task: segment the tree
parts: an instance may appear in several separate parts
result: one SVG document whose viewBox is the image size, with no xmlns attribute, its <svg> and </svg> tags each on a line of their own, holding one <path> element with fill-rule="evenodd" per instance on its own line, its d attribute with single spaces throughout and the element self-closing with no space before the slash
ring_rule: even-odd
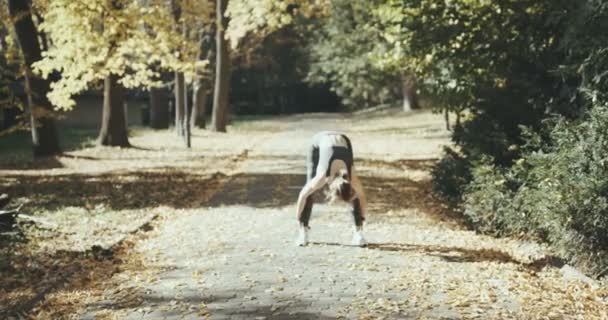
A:
<svg viewBox="0 0 608 320">
<path fill-rule="evenodd" d="M 169 97 L 170 93 L 167 87 L 164 83 L 163 79 L 167 79 L 163 74 L 156 80 L 164 84 L 156 86 L 149 87 L 150 113 L 150 127 L 154 129 L 165 129 L 169 128 Z"/>
<path fill-rule="evenodd" d="M 411 90 L 411 77 L 407 73 L 392 69 L 384 69 L 378 66 L 374 57 L 384 41 L 378 29 L 376 18 L 373 14 L 379 1 L 364 1 L 330 0 L 329 5 L 329 14 L 323 18 L 320 22 L 312 21 L 312 26 L 308 32 L 311 41 L 307 48 L 310 62 L 307 79 L 310 83 L 328 83 L 333 91 L 341 98 L 344 105 L 352 109 L 367 107 L 396 100 L 404 91 L 409 95 L 416 91 Z M 415 101 L 415 97 L 410 100 Z"/>
<path fill-rule="evenodd" d="M 420 107 L 417 91 L 417 80 L 415 75 L 409 72 L 405 71 L 401 74 L 402 88 L 403 98 L 403 102 L 402 111 L 407 112 L 421 108 Z"/>
<path fill-rule="evenodd" d="M 186 136 L 188 123 L 186 123 L 186 117 L 187 89 L 185 81 L 185 76 L 183 70 L 176 70 L 174 73 L 175 117 L 175 128 L 177 135 L 187 140 L 189 138 Z M 186 34 L 186 27 L 181 19 L 182 7 L 176 0 L 171 0 L 171 7 L 175 25 L 176 33 Z M 178 55 L 182 53 L 177 50 Z"/>
<path fill-rule="evenodd" d="M 181 2 L 174 0 L 171 3 L 175 25 L 176 32 L 181 33 L 184 39 L 192 45 L 196 43 L 195 51 L 183 52 L 189 48 L 186 46 L 179 47 L 175 55 L 180 58 L 183 56 L 194 60 L 193 67 L 186 69 L 179 69 L 175 71 L 175 108 L 176 112 L 175 117 L 175 125 L 178 135 L 184 138 L 186 146 L 190 148 L 191 140 L 191 120 L 193 108 L 192 104 L 189 99 L 189 87 L 194 87 L 193 83 L 197 81 L 199 74 L 203 72 L 207 65 L 207 61 L 200 58 L 207 53 L 202 52 L 205 48 L 200 45 L 200 38 L 196 36 L 201 34 L 205 28 L 206 24 L 206 17 L 210 16 L 207 10 L 197 9 L 197 3 L 200 8 L 200 2 L 183 0 Z M 193 15 L 192 12 L 200 12 L 201 16 Z"/>
<path fill-rule="evenodd" d="M 114 74 L 109 74 L 104 81 L 103 110 L 100 133 L 97 141 L 99 145 L 113 146 L 128 147 L 130 146 L 126 124 L 124 104 L 124 87 L 119 82 L 118 76 Z"/>
<path fill-rule="evenodd" d="M 49 81 L 38 76 L 32 70 L 32 65 L 42 60 L 41 47 L 38 39 L 40 35 L 32 20 L 31 9 L 28 1 L 13 0 L 9 0 L 8 3 L 9 14 L 14 23 L 15 33 L 23 55 L 25 72 L 25 81 L 29 106 L 34 157 L 48 156 L 58 154 L 61 152 L 59 145 L 56 127 L 52 115 L 53 108 L 47 97 L 50 90 L 50 86 Z"/>
<path fill-rule="evenodd" d="M 100 132 L 97 141 L 98 145 L 110 146 L 129 147 L 127 124 L 125 117 L 125 97 L 123 84 L 119 83 L 117 74 L 108 73 L 104 80 L 103 107 Z M 113 10 L 121 10 L 122 6 L 119 0 L 112 0 L 111 5 Z M 111 40 L 109 46 L 110 51 L 115 50 L 116 42 Z"/>
<path fill-rule="evenodd" d="M 206 124 L 205 118 L 206 112 L 207 99 L 209 95 L 208 90 L 209 86 L 205 84 L 204 80 L 198 79 L 193 83 L 192 104 L 192 108 L 190 118 L 190 125 L 192 128 L 197 127 L 201 128 L 205 128 Z"/>
<path fill-rule="evenodd" d="M 225 16 L 225 12 L 228 4 L 228 0 L 216 0 L 216 64 L 215 79 L 214 94 L 212 114 L 211 125 L 211 131 L 226 132 L 228 111 L 230 78 L 230 65 L 229 46 L 228 41 L 225 36 L 225 30 L 227 26 L 227 20 Z"/>
<path fill-rule="evenodd" d="M 8 33 L 8 11 L 4 12 L 0 10 L 0 111 L 3 115 L 3 121 L 0 125 L 0 136 L 7 134 L 24 126 L 23 121 L 19 121 L 18 117 L 22 114 L 21 104 L 15 93 L 14 87 L 17 82 L 18 69 L 18 65 L 22 64 L 21 58 L 19 61 L 12 61 L 14 56 L 21 56 L 18 50 L 12 46 L 6 41 Z"/>
<path fill-rule="evenodd" d="M 432 87 L 453 93 L 452 97 L 468 109 L 467 119 L 453 133 L 459 152 L 449 151 L 434 171 L 435 189 L 453 199 L 467 220 L 480 231 L 500 235 L 528 236 L 547 241 L 551 246 L 551 251 L 595 277 L 600 278 L 608 273 L 608 209 L 607 202 L 608 172 L 605 162 L 608 145 L 608 97 L 606 93 L 608 86 L 608 38 L 605 32 L 596 32 L 608 28 L 608 0 L 540 0 L 533 1 L 450 1 L 408 8 L 406 27 L 418 35 L 412 47 L 417 51 L 434 50 L 433 62 L 448 68 L 443 76 L 448 82 L 437 81 Z M 439 80 L 439 72 L 433 74 Z"/>
<path fill-rule="evenodd" d="M 75 105 L 72 97 L 103 80 L 105 84 L 120 85 L 126 88 L 147 87 L 159 87 L 160 72 L 170 71 L 184 73 L 185 78 L 207 64 L 196 60 L 199 49 L 196 42 L 191 41 L 174 27 L 176 23 L 172 12 L 165 0 L 150 0 L 145 4 L 130 0 L 112 0 L 110 7 L 104 2 L 93 0 L 55 0 L 51 2 L 44 2 L 44 22 L 40 25 L 47 33 L 51 44 L 45 54 L 45 58 L 34 66 L 46 77 L 54 72 L 61 72 L 61 78 L 54 82 L 48 97 L 57 108 L 70 109 Z M 189 0 L 182 0 L 179 4 L 190 17 L 204 17 L 208 11 L 207 5 L 199 1 Z M 122 92 L 120 89 L 110 88 L 105 91 L 111 94 Z M 117 80 L 106 81 L 110 75 L 117 75 Z M 99 141 L 119 141 L 125 139 L 99 139 Z M 107 102 L 107 106 L 116 104 Z M 111 129 L 116 126 L 106 125 Z"/>
<path fill-rule="evenodd" d="M 181 137 L 186 138 L 186 125 L 185 121 L 186 115 L 187 91 L 184 74 L 183 72 L 176 71 L 174 74 L 175 84 L 174 84 L 175 118 L 175 125 L 176 133 Z"/>
<path fill-rule="evenodd" d="M 326 9 L 325 0 L 311 2 L 307 0 L 216 0 L 216 64 L 214 96 L 211 125 L 211 130 L 225 132 L 228 113 L 229 84 L 231 75 L 230 64 L 230 57 L 247 54 L 249 50 L 257 45 L 268 35 L 286 26 L 293 24 L 296 16 L 306 16 L 311 17 Z M 230 52 L 227 39 L 233 51 Z"/>
<path fill-rule="evenodd" d="M 192 108 L 190 118 L 190 126 L 193 127 L 205 128 L 206 124 L 205 118 L 206 114 L 206 108 L 210 90 L 212 87 L 212 83 L 210 79 L 210 74 L 213 74 L 209 68 L 205 68 L 198 73 L 194 75 L 192 89 L 193 87 L 192 98 Z M 200 50 L 199 61 L 210 61 L 213 57 L 214 50 L 213 40 L 215 32 L 215 28 L 212 23 L 209 27 L 200 29 Z"/>
</svg>

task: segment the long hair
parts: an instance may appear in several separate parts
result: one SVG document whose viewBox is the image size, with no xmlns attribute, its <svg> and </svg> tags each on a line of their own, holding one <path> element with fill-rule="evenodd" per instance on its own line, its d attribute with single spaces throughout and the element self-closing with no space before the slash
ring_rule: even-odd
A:
<svg viewBox="0 0 608 320">
<path fill-rule="evenodd" d="M 326 195 L 329 203 L 334 203 L 338 200 L 341 200 L 345 202 L 349 202 L 352 197 L 352 190 L 348 175 L 348 174 L 345 170 L 340 172 L 340 174 L 329 184 L 329 188 Z"/>
</svg>

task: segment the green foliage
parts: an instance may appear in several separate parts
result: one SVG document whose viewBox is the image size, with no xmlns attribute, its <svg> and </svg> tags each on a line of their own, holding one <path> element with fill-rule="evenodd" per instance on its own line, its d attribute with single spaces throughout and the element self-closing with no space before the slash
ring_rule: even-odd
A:
<svg viewBox="0 0 608 320">
<path fill-rule="evenodd" d="M 500 166 L 510 166 L 519 155 L 519 147 L 526 143 L 520 128 L 525 126 L 537 131 L 541 129 L 543 120 L 551 113 L 579 114 L 582 106 L 574 104 L 567 106 L 562 102 L 572 99 L 571 82 L 576 81 L 576 76 L 558 72 L 569 53 L 563 46 L 577 6 L 570 1 L 508 1 L 504 2 L 478 1 L 452 1 L 439 3 L 420 0 L 397 2 L 403 5 L 404 19 L 401 23 L 413 34 L 409 49 L 416 57 L 432 57 L 426 71 L 425 88 L 439 99 L 441 107 L 456 111 L 467 110 L 468 118 L 454 131 L 453 140 L 459 147 L 470 170 L 487 159 Z M 462 177 L 463 184 L 458 189 L 463 190 L 468 182 L 467 177 Z"/>
<path fill-rule="evenodd" d="M 401 74 L 413 74 L 424 83 L 419 87 L 438 101 L 436 108 L 456 111 L 469 110 L 482 113 L 488 109 L 508 110 L 520 105 L 509 129 L 514 131 L 522 118 L 530 125 L 539 119 L 535 112 L 542 113 L 545 107 L 541 98 L 549 87 L 554 85 L 553 73 L 561 64 L 564 54 L 558 50 L 561 34 L 568 22 L 568 15 L 574 5 L 569 1 L 512 1 L 498 2 L 479 0 L 432 1 L 424 0 L 385 0 L 363 1 L 330 0 L 329 15 L 314 29 L 314 39 L 310 47 L 311 62 L 309 81 L 330 83 L 347 105 L 363 105 L 395 98 Z"/>
<path fill-rule="evenodd" d="M 455 207 L 461 201 L 462 193 L 462 186 L 469 182 L 471 178 L 470 169 L 467 160 L 460 154 L 450 148 L 444 148 L 445 155 L 434 167 L 432 173 L 433 191 L 442 196 L 448 203 Z"/>
<path fill-rule="evenodd" d="M 563 23 L 563 10 L 567 10 L 568 1 L 504 1 L 500 2 L 477 0 L 436 1 L 418 0 L 414 1 L 386 0 L 376 11 L 385 41 L 386 52 L 380 54 L 379 64 L 400 70 L 415 72 L 424 82 L 423 88 L 443 100 L 440 107 L 454 110 L 471 109 L 486 109 L 481 103 L 501 103 L 497 108 L 509 107 L 516 98 L 525 102 L 527 98 L 543 88 L 536 86 L 543 82 L 560 58 L 553 49 L 557 46 L 556 32 Z M 522 91 L 516 95 L 511 94 L 518 90 Z"/>
<path fill-rule="evenodd" d="M 453 151 L 448 152 L 434 170 L 435 190 L 459 204 L 465 216 L 479 231 L 500 235 L 529 235 L 549 242 L 558 254 L 597 275 L 608 266 L 608 174 L 605 157 L 608 146 L 608 112 L 606 107 L 608 39 L 604 33 L 595 32 L 608 26 L 608 0 L 591 0 L 579 2 L 561 1 L 516 1 L 500 2 L 464 1 L 438 2 L 410 1 L 410 22 L 418 22 L 409 29 L 421 37 L 413 37 L 409 50 L 413 55 L 431 54 L 438 69 L 428 68 L 427 88 L 445 99 L 445 104 L 468 109 L 467 120 L 454 131 L 453 138 L 461 156 L 455 157 Z"/>
<path fill-rule="evenodd" d="M 504 235 L 508 235 L 525 233 L 545 240 L 552 244 L 558 254 L 571 260 L 593 272 L 597 273 L 608 265 L 608 168 L 606 158 L 608 151 L 608 109 L 604 106 L 594 108 L 584 120 L 571 123 L 561 118 L 550 133 L 550 146 L 542 150 L 532 147 L 514 165 L 509 168 L 499 168 L 487 161 L 475 167 L 472 181 L 468 186 L 465 198 L 464 213 L 479 230 Z M 531 137 L 532 141 L 542 141 L 537 137 Z"/>
<path fill-rule="evenodd" d="M 311 83 L 328 83 L 336 94 L 341 97 L 344 105 L 353 108 L 366 107 L 395 99 L 398 86 L 400 82 L 397 74 L 381 70 L 375 67 L 371 54 L 376 48 L 377 43 L 382 40 L 379 33 L 370 23 L 374 18 L 372 11 L 379 1 L 365 1 L 331 0 L 329 10 L 329 15 L 310 30 L 311 42 L 308 48 L 310 62 L 307 80 Z"/>
<path fill-rule="evenodd" d="M 288 26 L 265 37 L 260 45 L 243 56 L 236 59 L 232 71 L 231 101 L 233 113 L 250 115 L 257 114 L 282 114 L 308 112 L 327 112 L 336 111 L 340 105 L 339 99 L 325 86 L 311 86 L 304 81 L 306 64 L 305 54 L 300 46 L 307 40 L 294 30 L 296 26 Z"/>
</svg>

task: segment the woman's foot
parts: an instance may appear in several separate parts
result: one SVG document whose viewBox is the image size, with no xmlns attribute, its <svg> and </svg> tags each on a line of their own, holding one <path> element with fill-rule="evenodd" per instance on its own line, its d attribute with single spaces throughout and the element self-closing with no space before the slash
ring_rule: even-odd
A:
<svg viewBox="0 0 608 320">
<path fill-rule="evenodd" d="M 308 227 L 301 226 L 299 230 L 299 232 L 298 236 L 296 240 L 296 245 L 299 246 L 306 246 L 308 243 Z"/>
<path fill-rule="evenodd" d="M 365 247 L 368 244 L 363 235 L 361 227 L 356 227 L 354 232 L 352 241 L 352 245 L 361 247 Z"/>
</svg>

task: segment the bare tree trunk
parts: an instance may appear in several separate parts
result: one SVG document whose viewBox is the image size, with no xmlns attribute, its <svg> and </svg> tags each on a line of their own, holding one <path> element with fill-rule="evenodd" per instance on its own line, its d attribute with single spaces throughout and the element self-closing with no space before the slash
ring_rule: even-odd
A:
<svg viewBox="0 0 608 320">
<path fill-rule="evenodd" d="M 206 128 L 206 115 L 207 111 L 206 109 L 208 97 L 208 90 L 211 86 L 210 80 L 199 78 L 193 81 L 192 104 L 192 112 L 190 118 L 190 125 L 193 127 Z M 211 60 L 214 49 L 215 28 L 211 28 L 200 31 L 200 40 L 199 45 L 200 51 L 199 60 Z"/>
<path fill-rule="evenodd" d="M 189 139 L 190 141 L 189 132 L 187 98 L 187 89 L 183 72 L 175 71 L 175 85 L 174 89 L 175 99 L 175 128 L 178 135 L 179 136 L 183 137 L 186 144 L 189 148 Z M 180 22 L 182 10 L 177 0 L 171 0 L 170 3 L 176 28 L 179 33 L 181 25 L 181 31 L 186 37 L 187 33 L 186 26 Z"/>
<path fill-rule="evenodd" d="M 15 105 L 17 104 L 11 102 L 16 102 L 17 98 L 14 93 L 8 90 L 0 90 L 0 100 L 5 102 L 4 106 L 0 105 L 0 110 L 3 120 L 0 124 L 0 135 L 4 129 L 5 130 L 15 127 L 23 122 L 20 118 L 22 117 L 23 111 Z M 13 76 L 13 72 L 7 62 L 4 54 L 0 54 L 0 86 L 6 87 L 11 83 L 17 82 L 16 76 Z M 5 40 L 8 33 L 3 24 L 0 23 L 0 52 L 4 52 L 9 49 Z M 21 98 L 23 105 L 27 105 L 27 98 Z"/>
<path fill-rule="evenodd" d="M 168 129 L 170 121 L 170 95 L 169 88 L 164 84 L 170 80 L 171 76 L 168 72 L 160 72 L 160 78 L 157 79 L 163 84 L 159 87 L 149 87 L 150 127 L 154 129 Z"/>
<path fill-rule="evenodd" d="M 182 98 L 184 102 L 182 125 L 184 129 L 184 140 L 187 148 L 191 148 L 191 131 L 190 120 L 192 109 L 192 103 L 189 96 L 188 84 L 184 80 L 183 93 Z M 185 39 L 189 38 L 189 30 L 185 23 L 182 26 L 182 31 Z M 184 76 L 182 72 L 182 77 Z"/>
<path fill-rule="evenodd" d="M 190 118 L 190 123 L 191 127 L 205 128 L 206 124 L 205 118 L 206 114 L 206 110 L 207 98 L 208 96 L 202 81 L 200 80 L 196 80 L 193 87 L 192 110 Z"/>
<path fill-rule="evenodd" d="M 51 90 L 49 80 L 42 79 L 33 74 L 30 66 L 41 59 L 41 49 L 38 37 L 38 32 L 33 22 L 31 14 L 30 2 L 21 0 L 9 0 L 8 4 L 10 16 L 14 22 L 14 26 L 16 34 L 25 62 L 25 81 L 30 111 L 32 140 L 33 144 L 33 153 L 34 157 L 48 156 L 61 153 L 55 123 L 51 116 L 53 107 L 47 97 L 47 93 Z"/>
<path fill-rule="evenodd" d="M 416 83 L 416 79 L 414 75 L 410 73 L 404 73 L 401 77 L 402 81 L 403 103 L 403 111 L 407 112 L 418 109 L 420 108 L 417 93 Z"/>
<path fill-rule="evenodd" d="M 192 110 L 192 104 L 190 100 L 189 102 L 188 91 L 187 85 L 184 90 L 185 112 L 183 120 L 183 124 L 185 131 L 184 137 L 185 143 L 187 148 L 191 148 L 191 128 L 190 121 Z"/>
<path fill-rule="evenodd" d="M 160 87 L 156 88 L 149 88 L 150 108 L 150 127 L 154 129 L 167 129 L 169 126 L 169 93 L 167 87 Z"/>
<path fill-rule="evenodd" d="M 186 132 L 185 131 L 184 123 L 185 115 L 185 83 L 184 74 L 181 72 L 175 72 L 175 85 L 174 89 L 175 93 L 175 128 L 178 136 L 184 137 Z"/>
<path fill-rule="evenodd" d="M 124 88 L 118 81 L 119 77 L 114 74 L 109 74 L 104 81 L 104 90 L 102 124 L 99 136 L 97 142 L 101 145 L 112 146 L 129 147 L 128 135 L 125 115 L 124 102 Z"/>
<path fill-rule="evenodd" d="M 451 131 L 449 115 L 449 111 L 447 110 L 448 109 L 444 110 L 444 118 L 446 126 L 446 130 Z"/>
<path fill-rule="evenodd" d="M 227 118 L 229 98 L 229 90 L 231 73 L 230 68 L 230 59 L 228 49 L 228 42 L 225 38 L 224 31 L 227 25 L 227 20 L 224 16 L 225 11 L 227 6 L 228 0 L 217 0 L 216 17 L 216 23 L 217 27 L 216 32 L 216 69 L 214 95 L 211 126 L 211 131 L 226 132 Z"/>
</svg>

